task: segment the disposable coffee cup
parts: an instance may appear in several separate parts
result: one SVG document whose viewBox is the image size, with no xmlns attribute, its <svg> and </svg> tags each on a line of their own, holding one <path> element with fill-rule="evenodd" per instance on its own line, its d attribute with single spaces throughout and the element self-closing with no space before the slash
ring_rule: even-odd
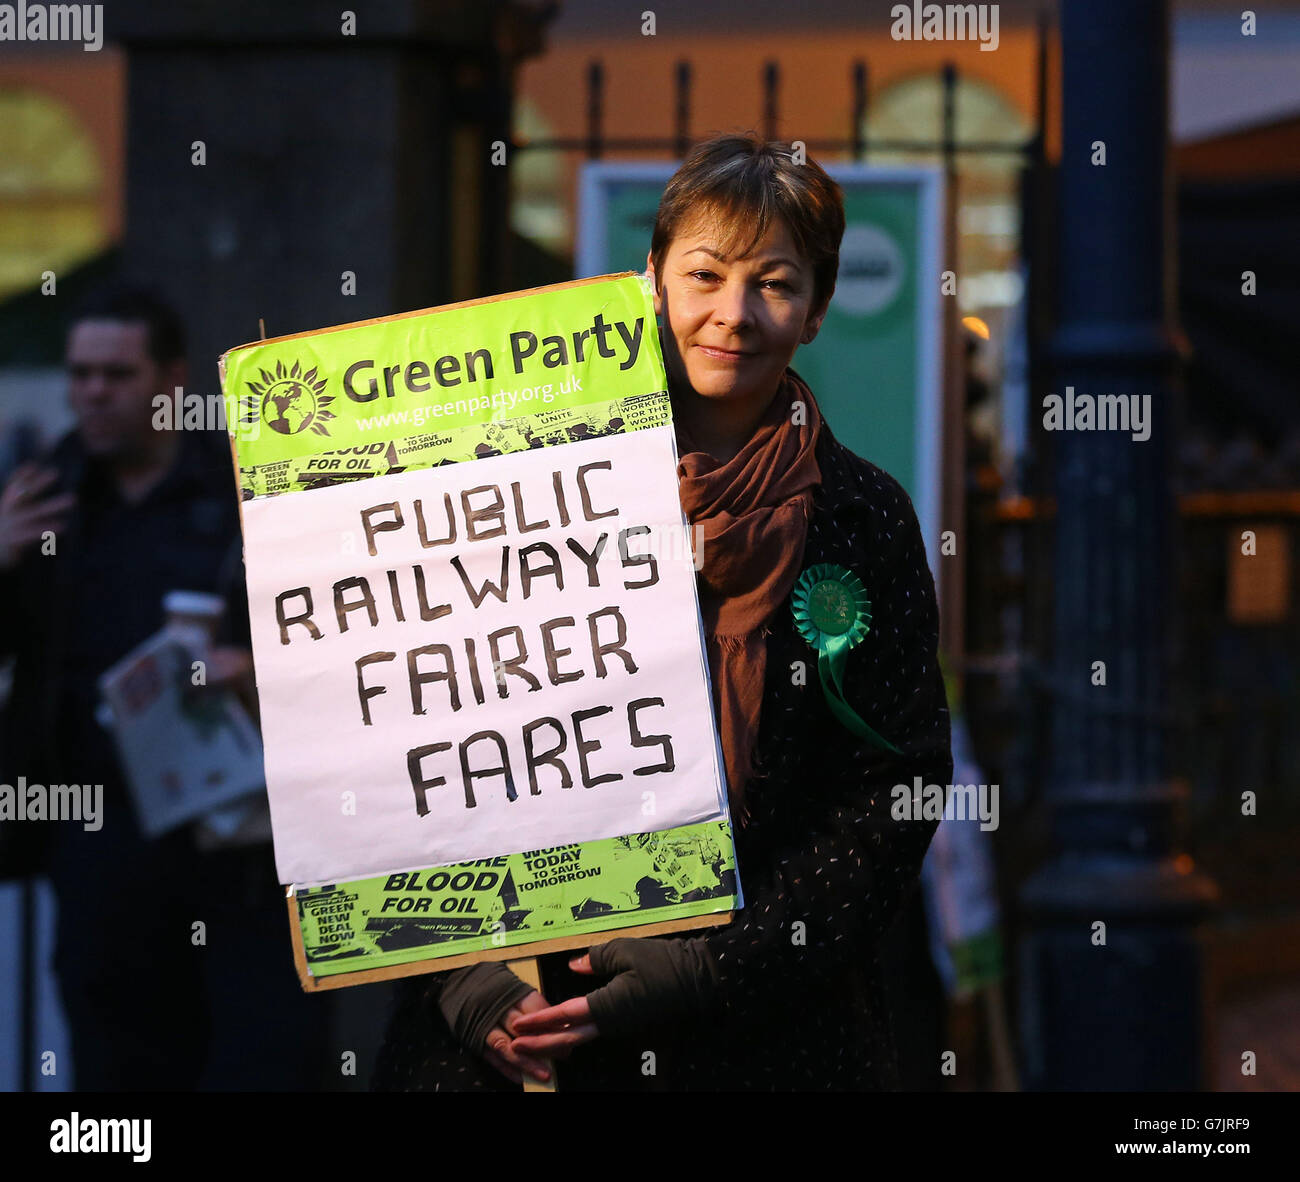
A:
<svg viewBox="0 0 1300 1182">
<path fill-rule="evenodd" d="M 201 648 L 206 648 L 212 641 L 219 621 L 225 609 L 225 602 L 222 596 L 203 592 L 176 590 L 164 595 L 162 603 L 168 629 L 188 636 Z"/>
</svg>

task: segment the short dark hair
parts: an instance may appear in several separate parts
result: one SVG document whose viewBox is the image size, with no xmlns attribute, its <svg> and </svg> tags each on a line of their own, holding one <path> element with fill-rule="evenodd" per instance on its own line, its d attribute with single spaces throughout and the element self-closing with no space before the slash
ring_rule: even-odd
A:
<svg viewBox="0 0 1300 1182">
<path fill-rule="evenodd" d="M 659 203 L 650 246 L 657 287 L 662 285 L 663 264 L 671 242 L 697 214 L 713 220 L 724 239 L 718 246 L 727 257 L 745 257 L 764 239 L 774 216 L 787 224 L 797 248 L 812 264 L 814 276 L 814 308 L 833 295 L 838 271 L 839 252 L 846 224 L 842 188 L 811 157 L 797 157 L 792 144 L 763 141 L 751 134 L 718 136 L 696 146 L 669 180 Z"/>
<path fill-rule="evenodd" d="M 69 330 L 78 323 L 91 319 L 146 324 L 149 354 L 155 363 L 164 364 L 183 359 L 186 354 L 186 340 L 183 322 L 173 306 L 151 285 L 121 279 L 91 290 L 76 306 L 68 324 Z"/>
</svg>

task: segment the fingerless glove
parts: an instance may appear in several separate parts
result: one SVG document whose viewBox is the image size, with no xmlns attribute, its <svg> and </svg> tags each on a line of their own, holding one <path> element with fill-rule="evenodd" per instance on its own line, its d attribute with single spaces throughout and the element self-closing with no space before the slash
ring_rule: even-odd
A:
<svg viewBox="0 0 1300 1182">
<path fill-rule="evenodd" d="M 503 962 L 486 962 L 446 974 L 439 1001 L 439 1007 L 451 1030 L 465 1048 L 480 1054 L 486 1049 L 488 1035 L 511 1006 L 533 991 L 533 987 L 519 978 Z"/>
<path fill-rule="evenodd" d="M 703 936 L 690 939 L 620 938 L 590 948 L 589 960 L 596 973 L 617 974 L 609 983 L 586 995 L 599 1034 L 619 1035 L 675 1021 L 702 1017 L 716 1011 L 718 978 L 715 960 Z"/>
</svg>

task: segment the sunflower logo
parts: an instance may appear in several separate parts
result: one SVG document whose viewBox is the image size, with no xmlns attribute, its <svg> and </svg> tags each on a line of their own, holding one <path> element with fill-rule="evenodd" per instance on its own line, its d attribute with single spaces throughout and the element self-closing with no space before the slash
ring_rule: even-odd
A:
<svg viewBox="0 0 1300 1182">
<path fill-rule="evenodd" d="M 304 372 L 298 360 L 288 370 L 282 361 L 277 361 L 274 373 L 264 368 L 260 369 L 261 381 L 251 381 L 247 383 L 253 395 L 244 397 L 241 418 L 244 423 L 255 421 L 258 415 L 275 431 L 288 435 L 310 430 L 319 435 L 329 435 L 327 423 L 336 416 L 328 408 L 334 397 L 323 395 L 327 380 L 317 377 L 318 370 L 314 367 Z"/>
</svg>

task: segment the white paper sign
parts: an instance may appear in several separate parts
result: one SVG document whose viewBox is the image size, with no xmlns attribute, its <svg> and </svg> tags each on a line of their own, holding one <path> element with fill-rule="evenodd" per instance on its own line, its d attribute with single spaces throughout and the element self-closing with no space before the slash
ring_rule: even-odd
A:
<svg viewBox="0 0 1300 1182">
<path fill-rule="evenodd" d="M 251 624 L 280 881 L 312 885 L 721 819 L 725 793 L 701 642 L 693 565 L 678 493 L 672 427 L 664 427 L 245 502 L 243 513 Z"/>
</svg>

